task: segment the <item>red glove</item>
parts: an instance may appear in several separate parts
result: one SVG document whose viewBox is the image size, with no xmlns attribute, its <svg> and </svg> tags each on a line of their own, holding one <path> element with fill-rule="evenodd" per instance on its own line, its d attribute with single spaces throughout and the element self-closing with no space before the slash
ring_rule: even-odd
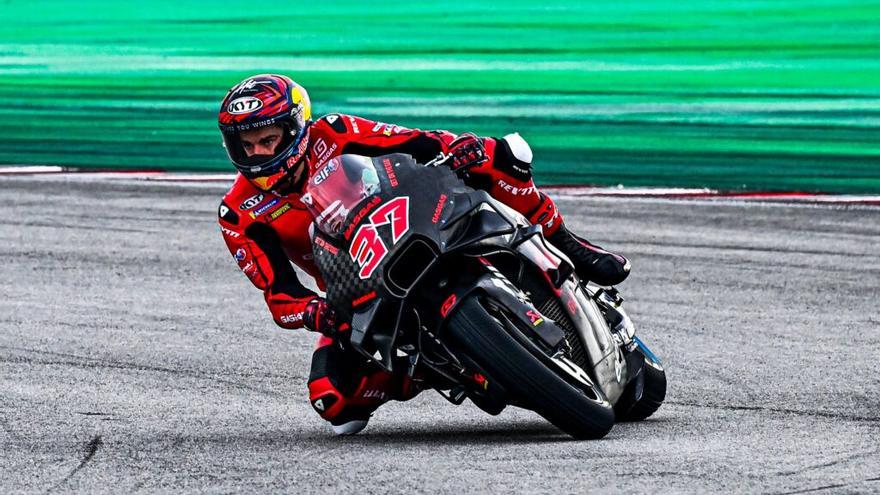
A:
<svg viewBox="0 0 880 495">
<path fill-rule="evenodd" d="M 449 151 L 448 153 L 452 158 L 452 163 L 449 167 L 454 171 L 467 168 L 484 162 L 488 160 L 484 144 L 483 139 L 471 133 L 463 133 L 450 143 L 448 147 Z"/>
<path fill-rule="evenodd" d="M 347 331 L 350 327 L 346 324 L 337 327 L 335 314 L 323 298 L 316 297 L 309 302 L 306 307 L 303 316 L 303 325 L 309 330 L 320 333 L 331 338 L 337 338 Z"/>
</svg>

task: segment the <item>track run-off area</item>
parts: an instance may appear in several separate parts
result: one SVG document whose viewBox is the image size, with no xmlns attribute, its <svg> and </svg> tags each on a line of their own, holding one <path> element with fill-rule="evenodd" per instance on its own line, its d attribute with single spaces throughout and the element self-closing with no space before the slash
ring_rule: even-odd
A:
<svg viewBox="0 0 880 495">
<path fill-rule="evenodd" d="M 227 183 L 107 178 L 61 174 L 0 176 L 0 201 L 4 206 L 0 238 L 0 493 L 262 492 L 588 493 L 853 493 L 880 492 L 880 399 L 880 315 L 880 207 L 870 200 L 819 201 L 785 198 L 724 198 L 690 192 L 672 199 L 643 194 L 586 194 L 578 188 L 553 191 L 571 229 L 632 259 L 633 275 L 619 287 L 640 335 L 666 364 L 669 388 L 666 404 L 648 422 L 617 425 L 603 441 L 572 442 L 532 412 L 511 408 L 492 418 L 468 403 L 456 408 L 430 390 L 411 401 L 382 406 L 360 436 L 335 438 L 307 402 L 306 382 L 315 334 L 274 327 L 261 295 L 238 270 L 225 247 L 216 222 L 216 210 Z"/>
</svg>

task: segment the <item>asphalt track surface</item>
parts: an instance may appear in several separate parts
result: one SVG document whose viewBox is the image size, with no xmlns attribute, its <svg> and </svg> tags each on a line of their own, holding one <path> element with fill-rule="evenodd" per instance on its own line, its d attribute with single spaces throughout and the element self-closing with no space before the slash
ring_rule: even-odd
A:
<svg viewBox="0 0 880 495">
<path fill-rule="evenodd" d="M 455 408 L 433 392 L 379 409 L 362 435 L 335 438 L 306 402 L 306 378 L 315 335 L 273 327 L 260 295 L 237 269 L 223 245 L 215 220 L 221 186 L 83 182 L 61 178 L 0 177 L 0 260 L 0 493 L 252 492 L 463 493 L 672 493 L 879 493 L 880 369 L 878 298 L 880 294 L 880 209 L 872 207 L 802 206 L 633 199 L 559 199 L 571 227 L 631 257 L 635 272 L 621 287 L 641 335 L 666 363 L 670 386 L 666 404 L 646 423 L 617 425 L 603 441 L 573 442 L 531 412 L 513 409 L 491 418 L 469 404 Z"/>
</svg>

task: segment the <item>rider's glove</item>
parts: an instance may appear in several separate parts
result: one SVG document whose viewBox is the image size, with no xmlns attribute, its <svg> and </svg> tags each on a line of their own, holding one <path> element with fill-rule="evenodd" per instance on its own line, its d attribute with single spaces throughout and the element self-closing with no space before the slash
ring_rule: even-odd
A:
<svg viewBox="0 0 880 495">
<path fill-rule="evenodd" d="M 484 144 L 483 139 L 471 133 L 463 133 L 450 143 L 448 147 L 452 162 L 450 166 L 453 171 L 463 170 L 467 168 L 484 162 L 488 160 Z"/>
<path fill-rule="evenodd" d="M 328 305 L 325 299 L 316 297 L 307 304 L 303 316 L 303 325 L 309 330 L 320 333 L 331 338 L 339 337 L 344 331 L 348 329 L 348 325 L 343 325 L 344 329 L 337 326 L 335 314 Z"/>
</svg>

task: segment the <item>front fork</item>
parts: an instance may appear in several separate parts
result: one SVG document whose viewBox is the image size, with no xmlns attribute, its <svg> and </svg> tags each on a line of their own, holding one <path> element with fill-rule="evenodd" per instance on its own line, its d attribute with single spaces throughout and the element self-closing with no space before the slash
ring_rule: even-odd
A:
<svg viewBox="0 0 880 495">
<path fill-rule="evenodd" d="M 622 307 L 623 300 L 616 288 L 600 288 L 594 291 L 587 288 L 587 292 L 593 297 L 606 319 L 615 339 L 627 355 L 627 360 L 633 379 L 641 370 L 642 362 L 663 372 L 663 366 L 660 360 L 635 333 L 634 325 L 626 312 Z M 643 357 L 643 359 L 632 359 L 634 354 Z"/>
</svg>

